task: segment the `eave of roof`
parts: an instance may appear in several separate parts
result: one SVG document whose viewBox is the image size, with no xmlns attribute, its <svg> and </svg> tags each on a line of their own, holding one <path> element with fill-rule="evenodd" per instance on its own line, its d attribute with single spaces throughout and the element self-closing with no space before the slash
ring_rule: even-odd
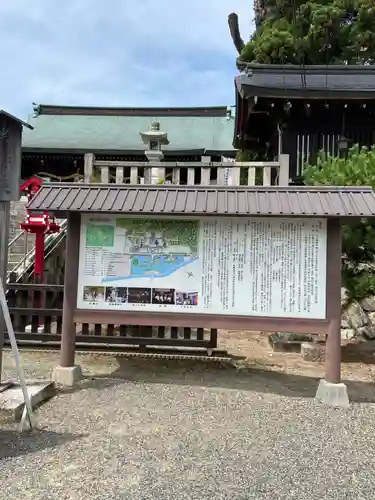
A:
<svg viewBox="0 0 375 500">
<path fill-rule="evenodd" d="M 243 98 L 255 97 L 302 99 L 320 99 L 324 98 L 333 99 L 345 99 L 362 100 L 375 99 L 375 68 L 371 66 L 309 66 L 303 67 L 292 65 L 276 65 L 246 64 L 243 73 L 236 77 L 235 82 L 238 91 Z"/>
<path fill-rule="evenodd" d="M 56 105 L 40 104 L 35 106 L 35 112 L 39 115 L 43 115 L 98 116 L 130 116 L 137 117 L 146 116 L 151 118 L 156 116 L 161 117 L 168 117 L 172 116 L 177 117 L 189 116 L 202 117 L 223 117 L 227 116 L 228 106 L 194 107 L 108 107 L 86 106 L 74 106 Z"/>
<path fill-rule="evenodd" d="M 4 116 L 13 121 L 31 130 L 33 130 L 33 127 L 28 123 L 3 110 L 4 109 L 0 109 L 0 116 Z"/>
<path fill-rule="evenodd" d="M 196 156 L 221 156 L 236 157 L 236 149 L 224 150 L 194 149 L 180 150 L 172 149 L 162 151 L 166 158 L 173 156 L 189 157 Z M 22 147 L 22 152 L 26 154 L 36 154 L 40 155 L 47 154 L 65 155 L 69 154 L 80 155 L 87 153 L 87 149 L 77 148 L 44 148 Z M 122 156 L 145 156 L 145 149 L 131 150 L 123 150 L 94 149 L 89 152 L 97 155 Z"/>
<path fill-rule="evenodd" d="M 371 74 L 375 74 L 375 67 L 371 65 L 347 65 L 343 64 L 333 65 L 334 64 L 326 65 L 308 65 L 301 67 L 301 65 L 287 64 L 271 64 L 251 63 L 243 62 L 239 64 L 241 70 L 246 71 L 250 71 L 254 70 L 265 73 L 279 71 L 279 72 L 288 73 L 300 74 L 302 69 L 307 73 L 311 74 L 324 72 L 328 74 L 349 73 L 356 75 Z"/>
<path fill-rule="evenodd" d="M 42 187 L 28 205 L 28 209 L 35 211 L 49 211 L 63 217 L 70 212 L 136 215 L 138 216 L 166 215 L 173 216 L 258 216 L 283 217 L 336 217 L 355 218 L 375 216 L 375 194 L 371 187 L 311 187 L 307 186 L 271 187 L 260 186 L 250 187 L 241 186 L 235 187 L 162 185 L 149 186 L 119 185 L 113 184 L 105 185 L 66 183 L 48 183 Z"/>
</svg>

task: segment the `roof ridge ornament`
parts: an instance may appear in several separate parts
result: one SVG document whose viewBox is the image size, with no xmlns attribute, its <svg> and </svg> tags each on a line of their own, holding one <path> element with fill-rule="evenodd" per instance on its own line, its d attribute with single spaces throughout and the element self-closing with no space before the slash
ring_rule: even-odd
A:
<svg viewBox="0 0 375 500">
<path fill-rule="evenodd" d="M 153 120 L 150 125 L 149 130 L 151 132 L 160 132 L 160 121 L 154 120 Z"/>
<path fill-rule="evenodd" d="M 245 46 L 245 43 L 240 33 L 238 15 L 235 13 L 231 13 L 228 17 L 228 22 L 230 33 L 234 46 L 239 54 L 240 56 Z"/>
<path fill-rule="evenodd" d="M 34 102 L 32 103 L 33 107 L 33 117 L 36 118 L 40 115 L 41 109 L 41 105 Z"/>
</svg>

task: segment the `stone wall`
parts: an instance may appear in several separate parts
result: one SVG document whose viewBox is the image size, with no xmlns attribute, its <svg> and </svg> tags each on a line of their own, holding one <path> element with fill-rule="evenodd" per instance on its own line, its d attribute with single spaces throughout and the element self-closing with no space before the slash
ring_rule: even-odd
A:
<svg viewBox="0 0 375 500">
<path fill-rule="evenodd" d="M 365 340 L 375 340 L 375 296 L 364 299 L 361 301 L 354 301 L 349 303 L 346 290 L 342 287 L 341 294 L 342 313 L 341 326 L 341 336 L 343 340 L 349 340 L 353 338 L 361 338 Z"/>
</svg>

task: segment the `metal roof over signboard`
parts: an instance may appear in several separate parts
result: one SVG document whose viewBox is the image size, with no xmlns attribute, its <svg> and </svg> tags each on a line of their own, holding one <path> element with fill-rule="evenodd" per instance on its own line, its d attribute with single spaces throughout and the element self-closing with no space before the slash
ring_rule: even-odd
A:
<svg viewBox="0 0 375 500">
<path fill-rule="evenodd" d="M 256 186 L 252 187 L 226 187 L 167 185 L 144 186 L 105 184 L 48 183 L 42 187 L 28 205 L 28 209 L 36 211 L 50 211 L 60 216 L 64 216 L 69 212 L 116 214 L 194 216 L 267 216 L 308 217 L 375 217 L 375 194 L 371 187 L 309 187 L 305 186 L 273 187 Z"/>
</svg>

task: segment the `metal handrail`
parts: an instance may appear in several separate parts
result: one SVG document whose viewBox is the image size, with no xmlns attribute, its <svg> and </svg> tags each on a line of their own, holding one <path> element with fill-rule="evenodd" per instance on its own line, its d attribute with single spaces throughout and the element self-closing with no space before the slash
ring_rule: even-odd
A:
<svg viewBox="0 0 375 500">
<path fill-rule="evenodd" d="M 29 254 L 31 252 L 35 249 L 35 244 L 29 253 L 28 250 L 28 234 L 26 231 L 22 230 L 9 242 L 8 247 L 8 256 L 11 250 L 11 249 L 18 240 L 22 237 L 24 237 L 24 246 L 23 257 L 9 273 L 7 270 L 7 282 L 9 277 L 12 272 L 17 272 L 17 271 L 22 264 L 24 265 Z"/>
<path fill-rule="evenodd" d="M 24 233 L 26 231 L 21 230 L 20 231 L 8 244 L 8 249 L 16 243 L 21 237 Z"/>
<path fill-rule="evenodd" d="M 35 245 L 27 252 L 25 251 L 24 258 L 13 267 L 7 274 L 7 280 L 9 279 L 10 275 L 14 273 L 18 274 L 21 268 L 24 267 L 23 272 L 19 273 L 22 275 L 29 268 L 33 261 L 35 256 Z M 55 241 L 65 234 L 66 230 L 67 223 L 66 219 L 61 219 L 57 221 L 60 225 L 60 232 L 58 233 L 48 235 L 45 243 L 47 248 L 51 242 Z M 27 243 L 24 247 L 27 248 Z M 26 235 L 28 234 L 26 231 Z"/>
</svg>

